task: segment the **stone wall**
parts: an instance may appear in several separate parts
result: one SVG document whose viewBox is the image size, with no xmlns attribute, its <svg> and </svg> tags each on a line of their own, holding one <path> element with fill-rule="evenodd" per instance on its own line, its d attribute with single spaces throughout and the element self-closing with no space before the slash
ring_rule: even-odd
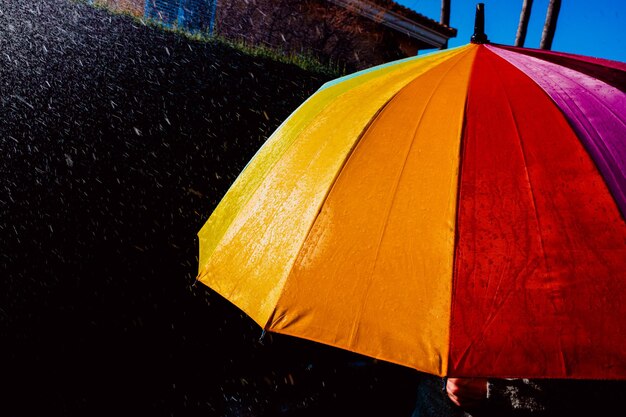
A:
<svg viewBox="0 0 626 417">
<path fill-rule="evenodd" d="M 324 61 L 344 66 L 349 70 L 362 69 L 417 53 L 416 42 L 408 37 L 393 31 L 371 20 L 361 17 L 347 9 L 323 0 L 219 0 L 216 19 L 216 30 L 219 35 L 232 39 L 240 39 L 252 45 L 264 45 L 288 52 L 311 54 Z"/>
</svg>

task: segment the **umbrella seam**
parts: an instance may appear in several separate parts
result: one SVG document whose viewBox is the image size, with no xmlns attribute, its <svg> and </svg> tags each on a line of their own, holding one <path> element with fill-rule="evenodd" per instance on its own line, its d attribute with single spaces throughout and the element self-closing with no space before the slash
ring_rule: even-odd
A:
<svg viewBox="0 0 626 417">
<path fill-rule="evenodd" d="M 452 332 L 452 324 L 454 321 L 454 306 L 457 282 L 456 277 L 458 255 L 460 235 L 459 230 L 459 220 L 461 193 L 463 162 L 467 140 L 466 141 L 467 114 L 469 103 L 469 89 L 474 68 L 476 64 L 476 57 L 475 57 L 467 84 L 465 94 L 466 98 L 464 107 L 463 120 L 459 142 L 459 163 L 458 168 L 455 219 L 454 231 L 455 231 L 452 273 L 450 292 L 450 318 L 448 328 L 448 366 L 444 373 L 447 374 L 450 367 L 451 358 L 450 356 L 452 340 L 451 336 Z"/>
</svg>

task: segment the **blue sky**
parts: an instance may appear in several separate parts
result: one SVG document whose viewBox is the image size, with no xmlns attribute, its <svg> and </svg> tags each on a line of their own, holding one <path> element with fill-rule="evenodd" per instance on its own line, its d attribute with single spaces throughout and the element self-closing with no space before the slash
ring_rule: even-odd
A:
<svg viewBox="0 0 626 417">
<path fill-rule="evenodd" d="M 553 50 L 604 58 L 626 62 L 626 0 L 562 0 L 558 23 L 552 47 Z M 451 0 L 451 26 L 458 29 L 457 37 L 450 40 L 449 47 L 459 46 L 468 43 L 473 32 L 475 5 L 480 2 L 485 3 L 485 30 L 491 42 L 510 45 L 514 43 L 523 0 Z M 534 0 L 525 45 L 531 48 L 538 48 L 547 10 L 548 0 Z M 396 0 L 397 3 L 407 6 L 426 16 L 439 21 L 441 0 Z"/>
</svg>

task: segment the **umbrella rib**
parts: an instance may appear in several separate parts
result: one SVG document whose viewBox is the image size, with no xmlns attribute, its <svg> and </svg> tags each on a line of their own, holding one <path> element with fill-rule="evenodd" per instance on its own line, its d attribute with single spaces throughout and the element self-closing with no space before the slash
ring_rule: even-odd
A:
<svg viewBox="0 0 626 417">
<path fill-rule="evenodd" d="M 459 246 L 460 235 L 458 226 L 459 224 L 461 194 L 461 190 L 463 167 L 463 162 L 465 155 L 465 149 L 467 142 L 465 133 L 467 125 L 467 118 L 469 98 L 469 90 L 470 84 L 468 81 L 466 88 L 466 97 L 465 101 L 462 127 L 461 129 L 458 160 L 459 160 L 457 180 L 456 195 L 454 238 L 452 272 L 450 291 L 450 317 L 448 329 L 448 334 L 451 334 L 452 323 L 454 323 L 454 315 L 455 309 L 452 308 L 455 304 L 456 285 L 458 281 L 454 278 L 457 276 L 457 265 Z M 447 343 L 450 347 L 450 336 Z M 466 350 L 470 348 L 468 346 Z"/>
<path fill-rule="evenodd" d="M 376 252 L 371 267 L 364 295 L 363 297 L 364 301 L 358 304 L 359 308 L 351 329 L 348 341 L 348 345 L 352 345 L 357 336 L 358 330 L 358 324 L 362 315 L 371 287 L 373 273 L 376 267 L 379 257 L 381 245 L 387 230 L 388 221 L 397 196 L 397 190 L 413 147 L 422 120 L 432 102 L 432 98 L 440 87 L 446 77 L 462 60 L 468 52 L 464 52 L 449 59 L 457 61 L 449 68 L 445 71 L 431 92 L 424 108 L 420 115 L 407 150 L 405 158 L 402 167 L 399 171 L 395 181 L 394 181 L 392 194 L 386 211 L 385 218 L 379 233 L 379 238 L 376 247 Z M 386 107 L 397 95 L 396 93 L 392 98 L 385 106 Z M 410 85 L 409 83 L 403 89 Z M 402 89 L 397 92 L 400 93 Z"/>
</svg>

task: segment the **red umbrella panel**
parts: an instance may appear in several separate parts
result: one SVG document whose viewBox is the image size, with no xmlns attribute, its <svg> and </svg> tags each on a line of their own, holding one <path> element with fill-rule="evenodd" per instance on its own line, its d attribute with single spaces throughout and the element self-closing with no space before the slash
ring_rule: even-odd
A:
<svg viewBox="0 0 626 417">
<path fill-rule="evenodd" d="M 550 63 L 494 47 L 486 47 L 478 52 L 469 87 L 459 192 L 456 253 L 451 326 L 450 365 L 456 375 L 472 374 L 475 367 L 486 368 L 485 374 L 523 374 L 544 375 L 546 362 L 554 367 L 547 375 L 566 376 L 576 373 L 588 377 L 625 375 L 624 347 L 619 345 L 626 335 L 624 299 L 616 294 L 626 289 L 626 231 L 617 201 L 626 210 L 624 197 L 626 149 L 624 118 L 626 107 L 607 107 L 606 103 L 619 98 L 624 106 L 624 94 L 596 79 Z"/>
</svg>

